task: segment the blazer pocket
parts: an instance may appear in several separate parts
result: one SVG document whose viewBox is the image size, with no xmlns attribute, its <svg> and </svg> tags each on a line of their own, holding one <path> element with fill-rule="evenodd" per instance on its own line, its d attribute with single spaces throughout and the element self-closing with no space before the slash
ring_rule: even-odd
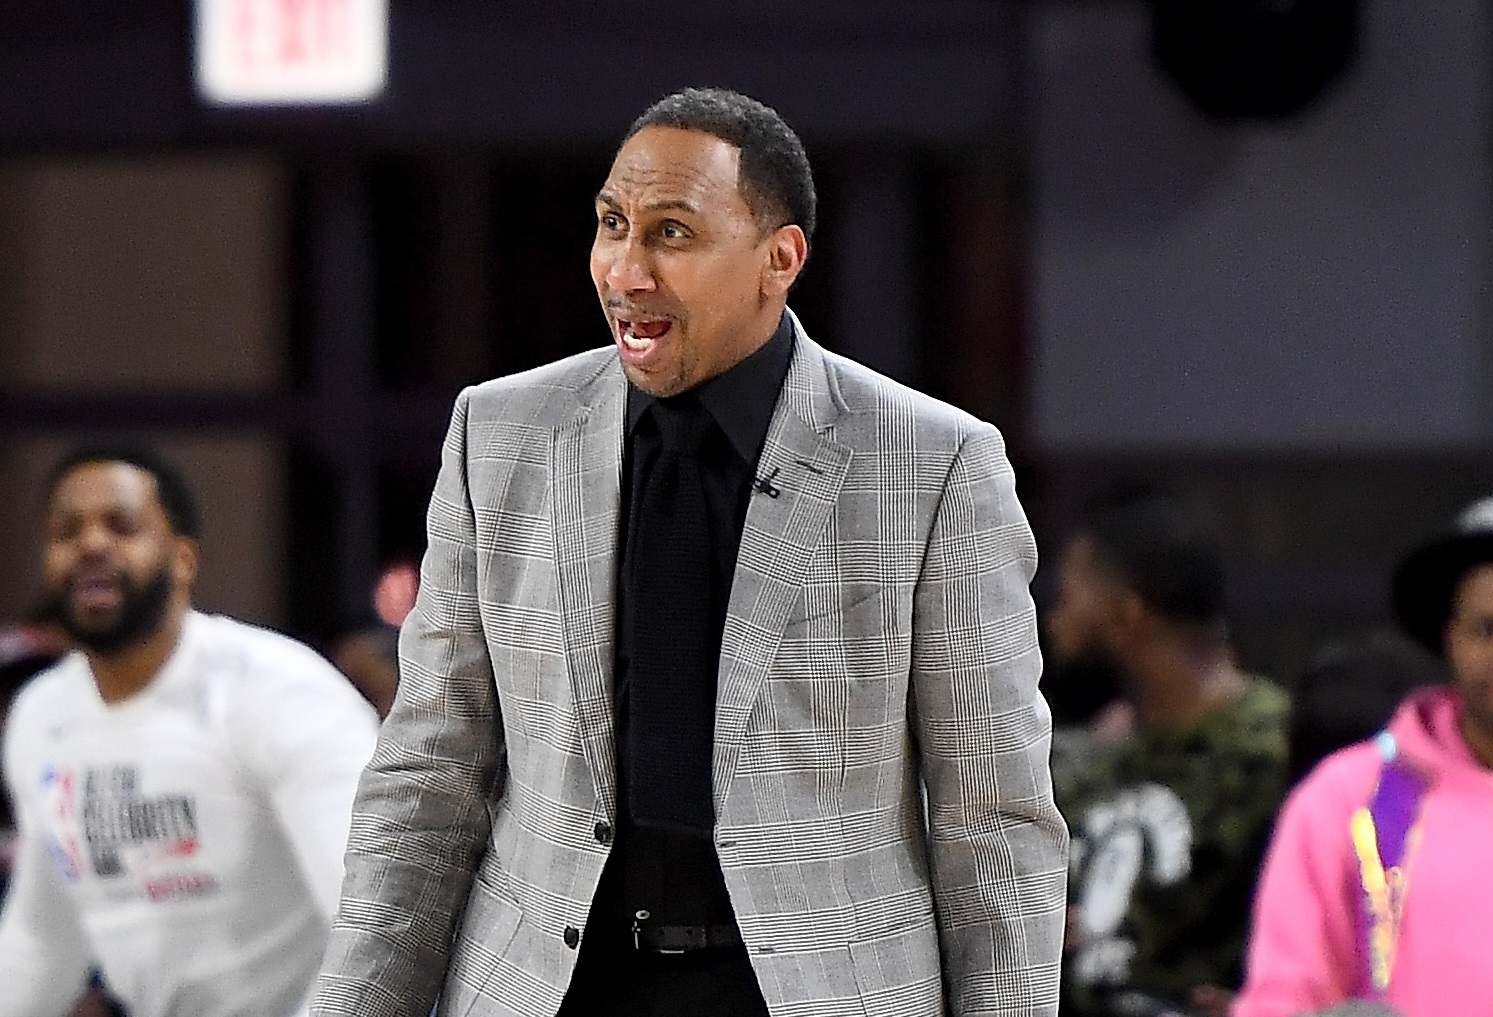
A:
<svg viewBox="0 0 1493 1017">
<path fill-rule="evenodd" d="M 869 583 L 855 589 L 839 603 L 787 622 L 766 682 L 776 728 L 830 738 L 846 756 L 842 763 L 880 760 L 900 750 L 900 717 L 910 644 L 903 599 L 895 588 Z M 843 733 L 852 730 L 869 732 L 869 737 L 851 739 Z"/>
<path fill-rule="evenodd" d="M 884 584 L 864 583 L 848 587 L 839 601 L 830 605 L 816 605 L 809 595 L 809 612 L 787 621 L 772 670 L 772 678 L 884 680 L 905 672 L 910 646 L 910 594 Z"/>
<path fill-rule="evenodd" d="M 866 614 L 871 602 L 882 595 L 883 587 L 873 584 L 858 584 L 853 586 L 835 602 L 824 605 L 809 606 L 817 599 L 808 591 L 805 596 L 806 611 L 798 616 L 790 616 L 787 623 L 788 628 L 806 627 L 817 621 L 832 620 L 837 617 L 848 618 L 854 614 Z"/>
</svg>

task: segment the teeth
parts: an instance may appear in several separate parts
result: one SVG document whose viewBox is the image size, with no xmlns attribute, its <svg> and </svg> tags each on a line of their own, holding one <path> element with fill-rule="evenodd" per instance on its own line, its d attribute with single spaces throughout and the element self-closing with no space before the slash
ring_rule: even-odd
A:
<svg viewBox="0 0 1493 1017">
<path fill-rule="evenodd" d="M 656 341 L 652 338 L 638 336 L 632 323 L 628 323 L 621 336 L 623 344 L 630 350 L 634 352 L 644 352 L 653 346 Z"/>
</svg>

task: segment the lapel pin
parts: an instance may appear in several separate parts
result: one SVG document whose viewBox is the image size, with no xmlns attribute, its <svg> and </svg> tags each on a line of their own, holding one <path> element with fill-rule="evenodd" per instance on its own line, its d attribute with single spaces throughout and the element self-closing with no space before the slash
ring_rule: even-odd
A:
<svg viewBox="0 0 1493 1017">
<path fill-rule="evenodd" d="M 775 499 L 780 496 L 781 490 L 772 483 L 781 470 L 775 466 L 769 475 L 765 477 L 754 478 L 753 488 L 759 493 L 765 494 Z"/>
</svg>

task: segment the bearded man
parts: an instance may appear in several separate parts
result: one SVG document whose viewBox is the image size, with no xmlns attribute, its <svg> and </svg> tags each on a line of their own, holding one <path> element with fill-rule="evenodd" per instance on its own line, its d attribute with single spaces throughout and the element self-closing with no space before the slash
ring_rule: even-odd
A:
<svg viewBox="0 0 1493 1017">
<path fill-rule="evenodd" d="M 191 590 L 199 568 L 198 514 L 180 473 L 147 449 L 87 448 L 70 454 L 53 470 L 48 488 L 43 571 L 55 614 L 78 649 L 30 682 L 10 711 L 5 738 L 5 776 L 16 807 L 20 847 L 0 927 L 0 1017 L 62 1016 L 83 995 L 94 969 L 132 1017 L 287 1017 L 301 1012 L 336 909 L 354 786 L 377 738 L 375 713 L 333 667 L 306 647 L 269 631 L 191 609 Z"/>
<path fill-rule="evenodd" d="M 1073 827 L 1073 848 L 1061 1011 L 1064 1017 L 1223 1016 L 1239 983 L 1255 877 L 1284 791 L 1288 702 L 1282 689 L 1241 669 L 1227 635 L 1224 559 L 1214 539 L 1181 504 L 1158 494 L 1136 494 L 1096 507 L 1069 542 L 1059 568 L 1059 599 L 1048 619 L 1053 656 L 1059 670 L 1113 681 L 1133 726 L 1116 739 L 1096 738 L 1090 755 L 1056 782 L 1056 800 Z"/>
</svg>

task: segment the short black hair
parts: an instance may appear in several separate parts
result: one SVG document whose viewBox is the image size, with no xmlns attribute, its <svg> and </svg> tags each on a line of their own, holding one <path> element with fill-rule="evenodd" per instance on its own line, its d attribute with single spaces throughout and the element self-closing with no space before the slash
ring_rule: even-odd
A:
<svg viewBox="0 0 1493 1017">
<path fill-rule="evenodd" d="M 1445 683 L 1448 677 L 1439 659 L 1411 640 L 1391 630 L 1379 630 L 1353 643 L 1329 644 L 1318 653 L 1295 683 L 1287 735 L 1290 781 L 1295 784 L 1329 754 L 1374 736 L 1388 724 L 1396 708 L 1417 688 Z"/>
<path fill-rule="evenodd" d="M 624 144 L 646 128 L 658 126 L 703 132 L 735 146 L 740 152 L 739 187 L 749 209 L 768 231 L 790 224 L 798 225 L 811 242 L 816 225 L 817 199 L 809 161 L 801 140 L 776 110 L 755 99 L 725 88 L 687 88 L 659 99 L 632 123 L 623 140 Z"/>
<path fill-rule="evenodd" d="M 97 463 L 121 463 L 137 468 L 149 474 L 155 479 L 159 501 L 174 535 L 196 539 L 200 538 L 200 519 L 195 499 L 181 472 L 151 447 L 143 445 L 101 443 L 81 444 L 65 455 L 51 468 L 45 488 L 46 502 L 50 502 L 58 486 L 66 476 L 79 467 Z"/>
<path fill-rule="evenodd" d="M 1152 610 L 1169 621 L 1186 624 L 1207 624 L 1222 621 L 1225 615 L 1225 571 L 1221 553 L 1211 535 L 1172 498 L 1159 494 L 1149 494 L 1114 503 L 1094 513 L 1081 533 L 1091 539 L 1097 564 L 1137 594 Z"/>
</svg>

